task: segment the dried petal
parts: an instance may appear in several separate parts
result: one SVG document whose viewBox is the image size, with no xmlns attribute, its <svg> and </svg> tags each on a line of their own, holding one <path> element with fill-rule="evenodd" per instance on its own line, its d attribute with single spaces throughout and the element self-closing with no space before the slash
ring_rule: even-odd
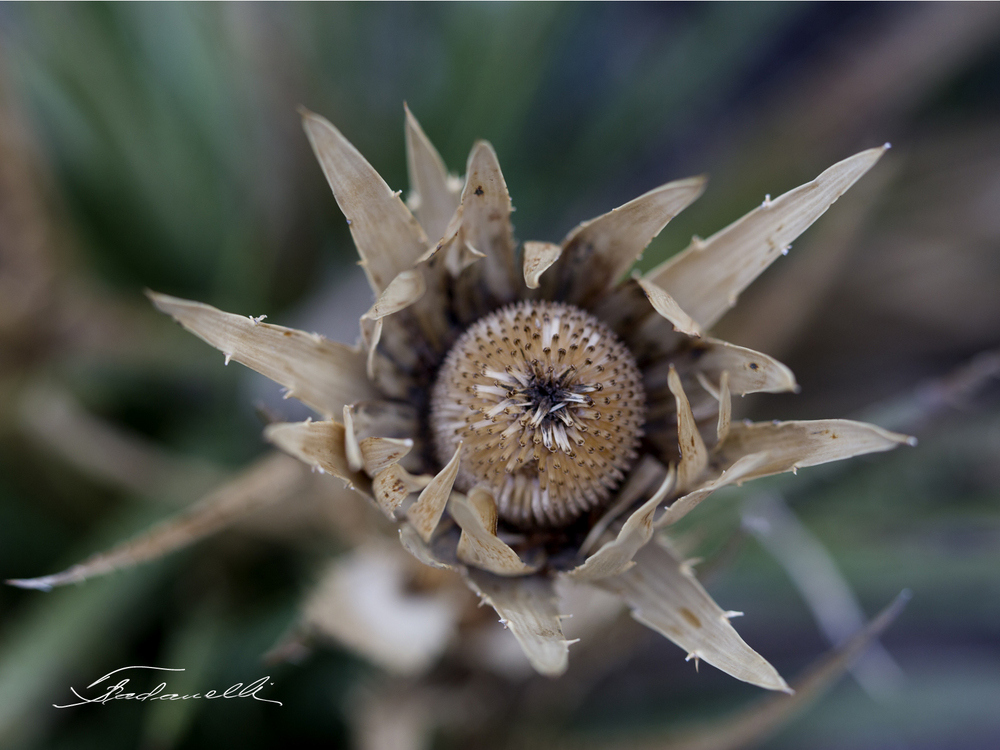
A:
<svg viewBox="0 0 1000 750">
<path fill-rule="evenodd" d="M 379 506 L 389 518 L 395 520 L 395 512 L 409 495 L 426 487 L 430 480 L 431 476 L 414 476 L 397 463 L 391 463 L 373 477 L 372 484 L 372 490 L 374 498 Z"/>
<path fill-rule="evenodd" d="M 700 434 L 689 403 L 676 370 L 671 366 L 669 374 L 669 387 L 675 398 L 677 411 L 678 447 L 680 454 L 680 461 L 677 471 L 677 486 L 681 489 L 689 488 L 703 472 L 708 462 L 708 454 Z"/>
<path fill-rule="evenodd" d="M 396 193 L 385 182 L 357 150 L 331 123 L 316 114 L 302 110 L 303 123 L 311 144 L 338 203 L 348 221 L 365 272 L 376 295 L 380 294 L 399 274 L 412 268 L 430 244 L 424 231 Z"/>
<path fill-rule="evenodd" d="M 759 467 L 763 465 L 768 459 L 768 453 L 754 453 L 742 457 L 734 463 L 716 479 L 683 496 L 672 503 L 654 523 L 654 528 L 661 528 L 674 524 L 686 515 L 705 499 L 717 490 L 723 487 L 744 481 Z"/>
<path fill-rule="evenodd" d="M 647 274 L 647 278 L 663 288 L 705 329 L 710 328 L 736 301 L 739 294 L 764 270 L 841 195 L 877 162 L 886 149 L 882 147 L 861 152 L 830 167 L 814 180 L 765 203 L 706 240 L 696 240 L 684 251 Z"/>
<path fill-rule="evenodd" d="M 149 291 L 148 296 L 157 308 L 175 318 L 182 326 L 232 359 L 253 369 L 287 388 L 288 393 L 328 418 L 341 415 L 344 405 L 377 397 L 366 376 L 363 354 L 358 349 L 330 341 L 318 335 L 264 323 L 247 317 L 224 312 L 206 304 L 189 301 Z"/>
<path fill-rule="evenodd" d="M 448 505 L 449 513 L 462 530 L 457 550 L 458 558 L 468 564 L 501 576 L 522 576 L 536 571 L 538 566 L 529 566 L 522 561 L 514 550 L 501 540 L 496 533 L 498 517 L 495 499 L 486 489 L 476 487 L 466 496 L 453 492 Z"/>
<path fill-rule="evenodd" d="M 774 393 L 798 390 L 794 375 L 788 367 L 768 355 L 712 338 L 705 338 L 705 347 L 698 351 L 697 368 L 717 382 L 724 371 L 729 372 L 729 386 L 732 392 L 741 395 L 758 392 Z"/>
<path fill-rule="evenodd" d="M 279 423 L 270 425 L 264 429 L 265 438 L 282 450 L 316 469 L 333 475 L 341 479 L 349 486 L 367 496 L 371 497 L 371 486 L 369 478 L 365 474 L 351 470 L 346 454 L 345 435 L 345 427 L 333 420 L 319 422 Z"/>
<path fill-rule="evenodd" d="M 579 554 L 587 555 L 603 535 L 612 522 L 629 508 L 650 488 L 661 484 L 668 471 L 656 458 L 646 453 L 631 470 L 622 486 L 606 511 L 592 526 L 579 550 Z"/>
<path fill-rule="evenodd" d="M 485 141 L 479 141 L 473 148 L 469 156 L 466 181 L 461 201 L 462 213 L 462 233 L 465 241 L 475 249 L 486 256 L 481 265 L 477 265 L 483 281 L 499 301 L 506 302 L 512 298 L 516 287 L 515 280 L 518 275 L 515 260 L 515 251 L 510 220 L 512 209 L 510 197 L 493 147 Z"/>
<path fill-rule="evenodd" d="M 422 491 L 416 503 L 407 510 L 407 517 L 425 542 L 429 542 L 431 536 L 436 528 L 447 503 L 458 472 L 462 443 L 460 442 L 454 454 L 450 460 Z"/>
<path fill-rule="evenodd" d="M 683 311 L 677 303 L 666 291 L 647 279 L 637 278 L 636 280 L 640 286 L 656 312 L 662 317 L 672 324 L 675 330 L 691 336 L 701 336 L 702 332 L 696 321 Z"/>
<path fill-rule="evenodd" d="M 459 204 L 459 191 L 451 186 L 445 164 L 405 103 L 407 160 L 411 198 L 415 204 L 414 212 L 429 239 L 434 242 L 443 237 L 447 226 Z"/>
<path fill-rule="evenodd" d="M 526 285 L 530 289 L 538 289 L 540 276 L 558 260 L 562 252 L 562 247 L 553 243 L 533 241 L 525 241 L 522 246 L 524 255 L 523 272 Z"/>
<path fill-rule="evenodd" d="M 739 679 L 768 689 L 788 691 L 788 686 L 772 666 L 744 642 L 730 624 L 727 615 L 712 599 L 694 577 L 689 568 L 671 552 L 659 544 L 648 544 L 635 555 L 635 567 L 618 576 L 600 581 L 595 584 L 619 594 L 630 607 L 636 620 L 660 633 L 688 652 L 690 658 L 700 659 Z"/>
<path fill-rule="evenodd" d="M 568 666 L 568 643 L 564 637 L 556 604 L 556 596 L 550 579 L 536 576 L 511 578 L 503 578 L 471 567 L 465 571 L 466 582 L 487 603 L 495 609 L 504 624 L 514 635 L 532 666 L 541 674 L 552 677 L 560 676 Z"/>
<path fill-rule="evenodd" d="M 644 250 L 674 216 L 684 209 L 702 193 L 706 182 L 705 177 L 695 177 L 668 183 L 646 193 L 600 217 L 584 222 L 569 233 L 562 243 L 563 254 L 553 274 L 555 298 L 587 307 L 612 287 L 641 255 Z"/>
<path fill-rule="evenodd" d="M 413 441 L 407 438 L 403 439 L 371 437 L 361 441 L 359 445 L 365 473 L 372 477 L 380 473 L 393 464 L 398 462 L 409 453 L 413 445 Z"/>
<path fill-rule="evenodd" d="M 426 284 L 421 270 L 413 268 L 403 272 L 396 276 L 379 296 L 374 305 L 364 314 L 364 318 L 372 320 L 378 320 L 407 308 L 421 298 L 426 293 Z"/>
<path fill-rule="evenodd" d="M 653 518 L 660 504 L 674 488 L 676 476 L 672 466 L 666 478 L 653 496 L 641 506 L 626 520 L 616 539 L 606 544 L 586 560 L 584 564 L 570 571 L 566 575 L 576 580 L 589 581 L 606 578 L 623 573 L 635 565 L 633 559 L 638 550 L 649 542 L 653 534 Z"/>
<path fill-rule="evenodd" d="M 767 460 L 743 479 L 751 479 L 843 459 L 863 454 L 890 450 L 903 443 L 915 444 L 914 439 L 869 424 L 848 420 L 827 420 L 756 423 L 734 423 L 724 444 L 718 447 L 725 466 L 741 457 L 753 453 L 767 452 Z"/>
</svg>

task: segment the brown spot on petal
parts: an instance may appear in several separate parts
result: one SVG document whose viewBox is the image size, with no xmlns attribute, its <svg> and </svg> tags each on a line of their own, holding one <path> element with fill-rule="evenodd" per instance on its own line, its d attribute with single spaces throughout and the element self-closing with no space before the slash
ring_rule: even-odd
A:
<svg viewBox="0 0 1000 750">
<path fill-rule="evenodd" d="M 683 618 L 691 625 L 696 628 L 701 628 L 701 621 L 691 610 L 682 607 L 679 611 Z"/>
<path fill-rule="evenodd" d="M 475 195 L 480 196 L 482 196 L 484 193 L 482 186 L 477 186 L 476 190 L 474 191 Z"/>
</svg>

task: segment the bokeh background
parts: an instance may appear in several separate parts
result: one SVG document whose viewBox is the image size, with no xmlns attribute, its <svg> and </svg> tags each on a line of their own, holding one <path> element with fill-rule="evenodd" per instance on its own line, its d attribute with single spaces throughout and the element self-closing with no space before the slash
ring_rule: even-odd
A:
<svg viewBox="0 0 1000 750">
<path fill-rule="evenodd" d="M 919 436 L 920 447 L 802 472 L 797 479 L 723 493 L 689 519 L 688 540 L 706 559 L 708 586 L 724 608 L 746 611 L 737 628 L 782 674 L 793 678 L 831 646 L 801 591 L 831 591 L 802 573 L 806 555 L 818 554 L 870 616 L 907 587 L 913 601 L 882 639 L 885 650 L 775 732 L 752 738 L 770 748 L 995 748 L 1000 746 L 1000 14 L 998 4 L 233 4 L 0 5 L 0 576 L 52 574 L 184 508 L 264 453 L 260 415 L 304 416 L 263 379 L 235 366 L 152 310 L 141 293 L 146 287 L 354 341 L 357 316 L 371 304 L 346 227 L 302 134 L 296 108 L 302 104 L 332 120 L 396 189 L 406 188 L 402 102 L 407 102 L 453 171 L 460 174 L 475 138 L 495 144 L 513 200 L 518 238 L 557 240 L 575 225 L 668 180 L 708 172 L 708 192 L 653 241 L 642 263 L 645 268 L 854 152 L 890 141 L 894 148 L 753 287 L 718 327 L 719 335 L 778 356 L 795 370 L 803 392 L 741 402 L 742 416 L 793 418 L 858 417 Z M 573 647 L 569 673 L 559 681 L 498 676 L 462 662 L 459 646 L 429 676 L 396 678 L 332 643 L 290 661 L 260 660 L 293 626 L 318 567 L 353 544 L 320 524 L 296 522 L 292 507 L 221 533 L 161 560 L 49 593 L 0 588 L 0 746 L 29 748 L 376 747 L 372 723 L 400 731 L 388 747 L 574 743 L 625 743 L 639 734 L 655 748 L 688 726 L 712 727 L 761 698 L 758 691 L 706 667 L 697 674 L 680 650 L 622 616 L 593 644 Z M 91 706 L 61 712 L 50 707 L 107 671 L 133 663 L 184 667 L 193 690 L 271 675 L 280 707 L 246 701 Z"/>
</svg>

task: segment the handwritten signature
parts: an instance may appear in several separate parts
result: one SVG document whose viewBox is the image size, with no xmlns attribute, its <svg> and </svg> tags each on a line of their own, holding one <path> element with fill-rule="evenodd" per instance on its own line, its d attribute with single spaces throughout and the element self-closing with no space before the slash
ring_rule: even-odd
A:
<svg viewBox="0 0 1000 750">
<path fill-rule="evenodd" d="M 267 685 L 274 684 L 269 681 L 271 676 L 267 675 L 245 685 L 237 683 L 223 691 L 210 690 L 204 693 L 182 694 L 164 692 L 167 687 L 166 681 L 151 690 L 141 693 L 125 692 L 130 678 L 124 678 L 115 684 L 110 684 L 100 688 L 105 692 L 95 697 L 85 697 L 71 686 L 70 691 L 78 698 L 78 702 L 62 705 L 52 704 L 56 708 L 68 708 L 88 704 L 105 704 L 114 700 L 134 700 L 139 701 L 168 700 L 217 699 L 252 698 L 259 701 L 282 705 L 281 702 L 260 697 L 258 693 Z M 150 670 L 174 672 L 182 672 L 186 670 L 180 669 L 135 665 L 117 669 L 96 680 L 85 688 L 90 690 L 110 679 L 114 675 L 129 670 Z"/>
</svg>

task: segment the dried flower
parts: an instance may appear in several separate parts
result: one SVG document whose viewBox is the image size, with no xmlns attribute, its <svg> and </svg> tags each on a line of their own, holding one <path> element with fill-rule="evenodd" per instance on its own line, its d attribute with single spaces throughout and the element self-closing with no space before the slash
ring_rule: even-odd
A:
<svg viewBox="0 0 1000 750">
<path fill-rule="evenodd" d="M 492 146 L 482 141 L 473 146 L 463 182 L 449 176 L 435 149 L 407 110 L 406 129 L 411 190 L 409 208 L 337 129 L 315 114 L 303 113 L 306 131 L 353 235 L 376 302 L 362 317 L 359 348 L 160 294 L 150 294 L 155 305 L 230 358 L 273 378 L 324 420 L 270 425 L 265 436 L 280 448 L 319 470 L 340 478 L 398 523 L 402 545 L 427 566 L 459 570 L 469 586 L 494 607 L 539 673 L 556 676 L 566 669 L 569 644 L 563 635 L 553 584 L 560 577 L 615 593 L 631 608 L 633 616 L 699 658 L 742 680 L 770 689 L 788 689 L 776 670 L 744 642 L 686 565 L 662 533 L 720 487 L 855 455 L 891 449 L 908 438 L 865 423 L 842 421 L 731 423 L 731 394 L 796 390 L 793 374 L 764 354 L 711 338 L 704 333 L 735 303 L 738 295 L 883 154 L 885 147 L 862 152 L 829 168 L 813 181 L 763 205 L 648 273 L 620 280 L 654 236 L 704 190 L 703 177 L 671 182 L 573 230 L 560 244 L 513 241 L 510 198 Z"/>
</svg>

